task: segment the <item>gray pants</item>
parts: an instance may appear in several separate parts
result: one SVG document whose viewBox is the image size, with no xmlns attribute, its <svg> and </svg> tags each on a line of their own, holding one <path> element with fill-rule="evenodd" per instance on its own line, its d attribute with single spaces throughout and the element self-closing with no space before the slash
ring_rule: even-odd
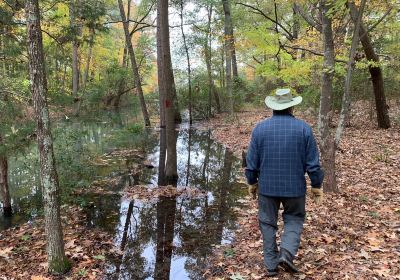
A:
<svg viewBox="0 0 400 280">
<path fill-rule="evenodd" d="M 305 215 L 305 196 L 293 198 L 275 197 L 270 197 L 259 194 L 259 222 L 260 228 L 263 238 L 264 263 L 268 269 L 273 269 L 278 266 L 279 252 L 277 247 L 276 238 L 278 213 L 281 202 L 285 211 L 283 213 L 284 229 L 281 238 L 281 243 L 280 247 L 285 249 L 291 253 L 294 257 L 296 255 L 300 244 L 300 237 L 303 230 L 303 227 Z"/>
</svg>

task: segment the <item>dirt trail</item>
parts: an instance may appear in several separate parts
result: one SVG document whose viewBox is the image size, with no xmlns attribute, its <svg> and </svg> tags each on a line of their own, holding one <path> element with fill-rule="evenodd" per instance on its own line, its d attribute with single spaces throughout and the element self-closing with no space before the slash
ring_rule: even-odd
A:
<svg viewBox="0 0 400 280">
<path fill-rule="evenodd" d="M 307 199 L 307 214 L 301 246 L 295 262 L 303 272 L 293 277 L 282 272 L 276 279 L 400 279 L 400 144 L 400 134 L 399 123 L 394 123 L 394 127 L 388 130 L 378 130 L 375 126 L 364 114 L 354 114 L 351 123 L 356 124 L 346 129 L 340 146 L 337 152 L 337 174 L 340 193 L 325 195 L 324 203 L 320 206 L 316 206 L 311 199 Z M 262 259 L 262 242 L 257 219 L 257 203 L 248 198 L 247 208 L 237 210 L 240 214 L 240 227 L 236 233 L 236 240 L 234 244 L 225 246 L 218 246 L 217 253 L 206 274 L 207 279 L 266 279 Z M 252 110 L 238 113 L 236 123 L 230 125 L 226 120 L 228 116 L 222 114 L 211 120 L 208 125 L 213 129 L 213 138 L 233 149 L 236 155 L 240 156 L 242 150 L 247 148 L 252 130 L 256 123 L 270 115 L 270 112 L 263 110 Z M 298 117 L 304 119 L 314 127 L 316 118 L 305 115 Z M 280 219 L 280 230 L 283 223 Z"/>
</svg>

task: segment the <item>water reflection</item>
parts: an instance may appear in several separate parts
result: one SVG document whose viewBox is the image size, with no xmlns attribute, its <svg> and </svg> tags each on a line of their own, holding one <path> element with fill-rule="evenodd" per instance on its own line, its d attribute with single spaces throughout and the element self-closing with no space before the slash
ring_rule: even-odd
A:
<svg viewBox="0 0 400 280">
<path fill-rule="evenodd" d="M 146 202 L 139 200 L 128 200 L 119 194 L 125 187 L 145 184 L 154 188 L 167 183 L 165 179 L 165 164 L 158 164 L 166 161 L 165 138 L 154 131 L 137 132 L 129 117 L 123 115 L 114 122 L 105 122 L 101 121 L 76 123 L 70 122 L 58 124 L 55 129 L 57 160 L 61 185 L 64 190 L 78 187 L 83 189 L 96 182 L 105 182 L 103 188 L 108 191 L 103 194 L 78 194 L 71 197 L 63 197 L 63 202 L 78 204 L 85 209 L 86 215 L 85 223 L 89 227 L 98 227 L 115 235 L 114 242 L 121 252 L 121 256 L 107 260 L 107 279 L 203 279 L 202 270 L 215 245 L 231 242 L 236 224 L 236 218 L 233 208 L 243 194 L 243 190 L 235 182 L 236 176 L 240 170 L 240 165 L 231 152 L 212 140 L 210 131 L 183 129 L 178 132 L 176 141 L 178 179 L 175 183 L 178 187 L 185 186 L 195 187 L 205 192 L 205 197 L 194 199 L 188 197 L 168 198 L 164 197 L 155 202 Z M 10 220 L 0 220 L 0 230 L 26 221 L 39 215 L 42 208 L 42 203 L 36 167 L 37 155 L 34 148 L 22 157 L 16 157 L 11 160 L 10 188 L 15 216 Z M 123 154 L 122 157 L 111 158 L 106 165 L 94 163 L 99 156 L 106 157 L 118 149 L 138 150 L 134 155 Z"/>
<path fill-rule="evenodd" d="M 207 193 L 206 197 L 199 199 L 161 197 L 155 204 L 147 203 L 136 200 L 131 201 L 122 199 L 120 213 L 120 222 L 118 226 L 115 241 L 123 253 L 121 258 L 110 262 L 108 269 L 108 279 L 203 279 L 202 272 L 208 256 L 212 253 L 213 245 L 230 242 L 235 224 L 235 215 L 232 209 L 238 199 L 242 195 L 241 190 L 235 183 L 235 178 L 240 166 L 230 151 L 212 141 L 210 131 L 180 130 L 177 140 L 178 178 L 177 185 L 197 187 Z M 164 182 L 162 165 L 157 163 L 165 161 L 165 153 L 162 144 L 148 155 L 148 160 L 160 168 L 152 170 L 150 182 L 155 185 Z"/>
<path fill-rule="evenodd" d="M 95 159 L 116 149 L 137 149 L 144 154 L 158 145 L 158 137 L 151 131 L 140 131 L 136 125 L 134 112 L 125 112 L 119 115 L 112 112 L 107 116 L 93 120 L 81 120 L 77 122 L 71 120 L 63 122 L 55 123 L 53 127 L 54 145 L 63 203 L 73 203 L 94 208 L 93 218 L 99 222 L 93 222 L 90 216 L 88 223 L 95 225 L 104 220 L 102 215 L 107 216 L 107 211 L 112 211 L 118 214 L 120 203 L 119 195 L 103 200 L 99 199 L 94 196 L 72 196 L 68 195 L 76 188 L 86 189 L 93 181 L 104 178 L 120 177 L 129 180 L 137 180 L 137 175 L 127 176 L 137 164 L 138 160 L 129 158 L 113 162 L 106 165 L 98 165 L 94 163 Z M 0 210 L 0 231 L 33 219 L 42 213 L 42 198 L 39 181 L 39 174 L 37 146 L 33 141 L 23 154 L 17 154 L 9 157 L 9 184 L 14 216 L 5 219 Z M 124 187 L 124 182 L 121 182 L 121 187 Z"/>
</svg>

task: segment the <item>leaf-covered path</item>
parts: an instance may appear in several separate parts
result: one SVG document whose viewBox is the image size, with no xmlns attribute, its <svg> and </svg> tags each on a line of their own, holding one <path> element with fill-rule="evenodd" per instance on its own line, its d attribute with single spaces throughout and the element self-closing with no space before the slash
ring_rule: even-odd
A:
<svg viewBox="0 0 400 280">
<path fill-rule="evenodd" d="M 283 272 L 275 279 L 400 279 L 400 145 L 400 136 L 399 123 L 388 130 L 379 130 L 361 114 L 353 116 L 352 123 L 358 125 L 347 128 L 337 153 L 337 174 L 340 192 L 336 194 L 329 193 L 325 195 L 324 203 L 320 206 L 316 206 L 311 199 L 307 200 L 307 215 L 300 249 L 295 262 L 303 273 L 293 276 Z M 237 209 L 240 215 L 240 227 L 236 232 L 236 240 L 233 245 L 218 246 L 216 255 L 206 273 L 206 279 L 266 279 L 262 259 L 262 240 L 258 226 L 257 211 L 257 203 L 248 197 L 247 208 Z M 233 149 L 238 156 L 247 147 L 252 129 L 257 122 L 270 115 L 270 112 L 262 110 L 252 110 L 237 114 L 238 123 L 230 124 L 225 121 L 228 116 L 222 115 L 212 120 L 210 124 L 213 129 L 213 137 Z M 314 126 L 316 117 L 300 116 Z M 282 230 L 282 219 L 278 224 Z"/>
</svg>

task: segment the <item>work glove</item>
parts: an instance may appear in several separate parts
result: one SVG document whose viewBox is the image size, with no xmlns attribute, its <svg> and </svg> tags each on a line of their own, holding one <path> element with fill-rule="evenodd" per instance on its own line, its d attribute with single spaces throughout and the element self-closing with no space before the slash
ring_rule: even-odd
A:
<svg viewBox="0 0 400 280">
<path fill-rule="evenodd" d="M 311 188 L 311 189 L 313 196 L 312 196 L 315 203 L 315 204 L 320 205 L 322 203 L 323 199 L 323 192 L 322 188 Z"/>
<path fill-rule="evenodd" d="M 258 190 L 258 183 L 252 185 L 248 185 L 248 192 L 249 196 L 253 198 L 254 199 L 256 199 L 257 194 Z"/>
</svg>

